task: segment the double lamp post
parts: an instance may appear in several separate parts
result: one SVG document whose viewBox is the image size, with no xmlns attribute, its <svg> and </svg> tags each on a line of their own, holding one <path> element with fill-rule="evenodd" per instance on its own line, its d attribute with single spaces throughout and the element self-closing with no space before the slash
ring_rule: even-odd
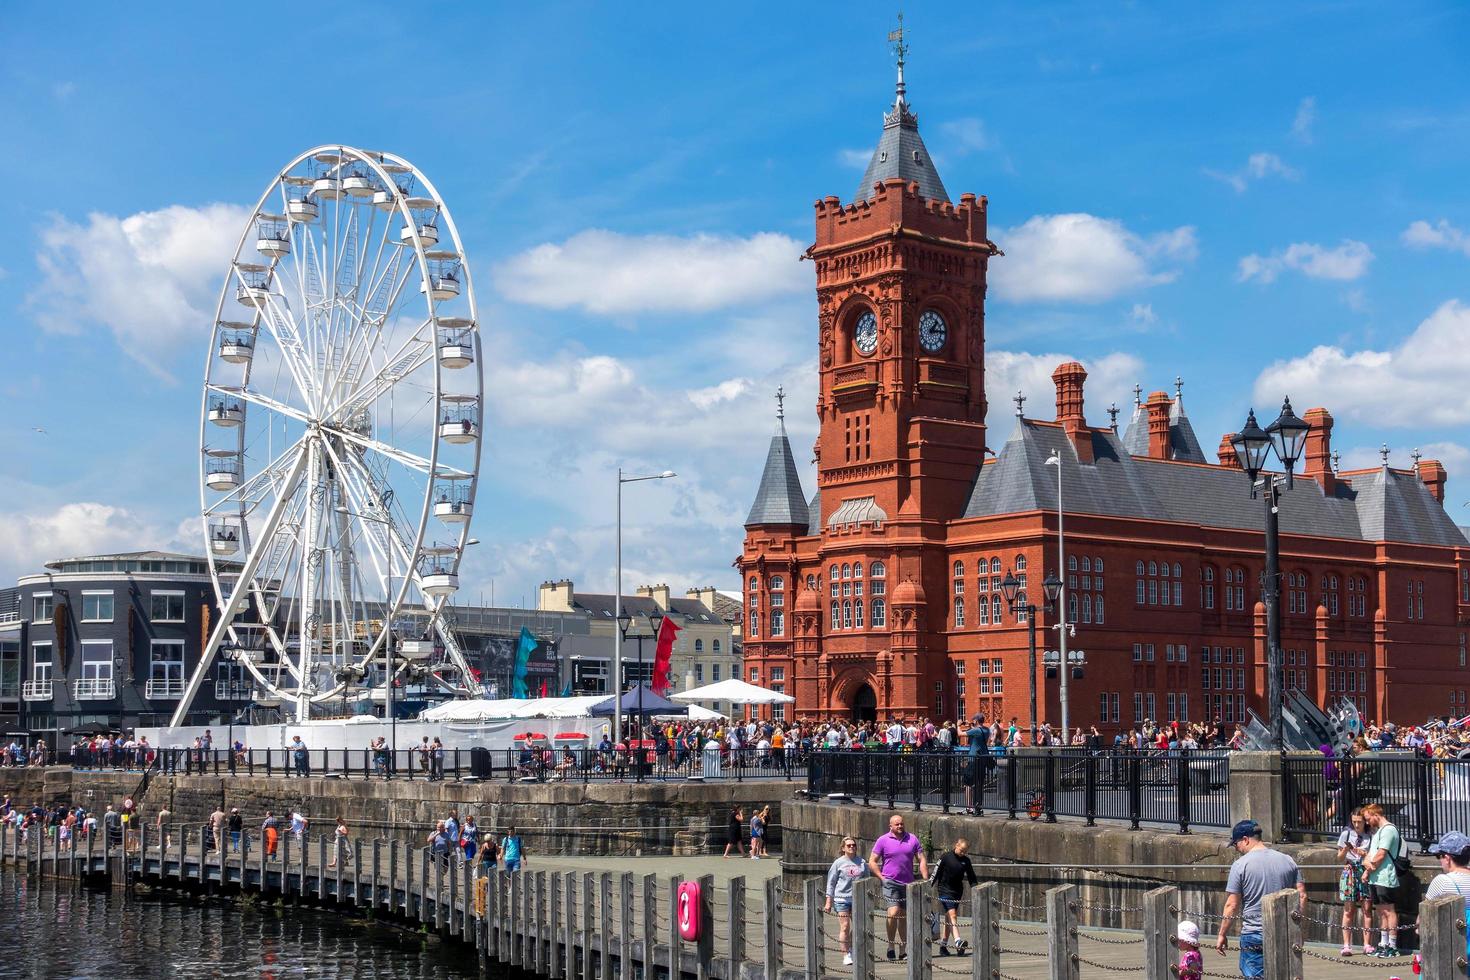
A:
<svg viewBox="0 0 1470 980">
<path fill-rule="evenodd" d="M 637 642 L 638 658 L 637 695 L 637 720 L 638 736 L 641 743 L 643 736 L 643 722 L 644 706 L 643 702 L 644 678 L 644 670 L 643 643 L 645 636 L 641 631 L 634 636 Z M 622 640 L 626 641 L 634 618 L 631 612 L 622 609 L 617 619 L 619 633 Z M 658 637 L 664 617 L 663 613 L 656 607 L 648 619 L 653 638 Z M 620 699 L 622 695 L 620 693 L 616 696 Z"/>
<path fill-rule="evenodd" d="M 1028 600 L 1022 581 L 1016 577 L 1013 571 L 1009 570 L 1000 585 L 1013 619 L 1023 610 L 1026 614 L 1028 638 L 1028 661 L 1031 745 L 1036 746 L 1038 739 L 1037 666 L 1037 621 L 1038 607 Z M 1042 583 L 1046 600 L 1044 612 L 1051 612 L 1061 592 L 1062 582 L 1055 572 L 1049 572 Z"/>
</svg>

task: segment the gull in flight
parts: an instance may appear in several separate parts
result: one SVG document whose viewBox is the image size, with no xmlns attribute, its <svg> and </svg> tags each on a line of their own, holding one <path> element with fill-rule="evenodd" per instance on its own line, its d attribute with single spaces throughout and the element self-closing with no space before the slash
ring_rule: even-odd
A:
<svg viewBox="0 0 1470 980">
<path fill-rule="evenodd" d="M 33 427 L 33 431 L 40 434 L 48 434 L 46 429 L 41 427 Z"/>
</svg>

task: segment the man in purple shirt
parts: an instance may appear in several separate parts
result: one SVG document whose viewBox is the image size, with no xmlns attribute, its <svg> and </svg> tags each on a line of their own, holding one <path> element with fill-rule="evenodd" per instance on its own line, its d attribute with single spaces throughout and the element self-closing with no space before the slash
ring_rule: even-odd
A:
<svg viewBox="0 0 1470 980">
<path fill-rule="evenodd" d="M 903 816 L 894 813 L 889 819 L 889 833 L 878 838 L 868 861 L 870 870 L 882 880 L 882 893 L 887 905 L 886 929 L 888 942 L 887 959 L 907 959 L 906 934 L 906 886 L 914 881 L 914 861 L 917 856 L 922 879 L 928 879 L 929 871 L 922 844 L 916 836 L 905 832 Z M 898 936 L 898 952 L 895 954 L 895 940 Z"/>
</svg>

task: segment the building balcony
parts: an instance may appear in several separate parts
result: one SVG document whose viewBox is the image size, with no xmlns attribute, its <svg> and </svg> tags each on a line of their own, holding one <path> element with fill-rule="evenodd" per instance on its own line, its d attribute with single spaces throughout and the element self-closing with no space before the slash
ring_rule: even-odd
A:
<svg viewBox="0 0 1470 980">
<path fill-rule="evenodd" d="M 72 694 L 75 700 L 109 700 L 114 698 L 116 694 L 114 680 L 110 678 L 83 678 L 74 681 Z"/>
<path fill-rule="evenodd" d="M 145 698 L 151 700 L 176 700 L 182 698 L 186 687 L 186 681 L 181 678 L 156 678 L 147 680 L 145 687 Z"/>
<path fill-rule="evenodd" d="M 46 680 L 33 680 L 25 681 L 22 686 L 22 699 L 26 701 L 50 701 L 53 697 L 53 682 L 47 678 Z"/>
<path fill-rule="evenodd" d="M 215 688 L 215 700 L 226 701 L 251 700 L 254 692 L 254 686 L 249 683 L 237 683 L 225 681 L 216 681 Z"/>
</svg>

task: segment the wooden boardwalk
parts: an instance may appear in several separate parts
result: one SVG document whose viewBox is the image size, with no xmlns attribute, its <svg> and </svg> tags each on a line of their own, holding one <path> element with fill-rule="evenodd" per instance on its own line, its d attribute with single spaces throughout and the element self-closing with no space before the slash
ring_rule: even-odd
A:
<svg viewBox="0 0 1470 980">
<path fill-rule="evenodd" d="M 201 829 L 179 830 L 162 846 L 144 831 L 125 849 L 97 834 L 68 851 L 36 832 L 24 843 L 8 826 L 0 832 L 0 856 L 36 875 L 231 894 L 240 892 L 411 922 L 476 948 L 484 976 L 499 972 L 498 963 L 556 980 L 669 979 L 787 980 L 967 977 L 976 980 L 1067 980 L 1111 976 L 1168 980 L 1178 953 L 1168 941 L 1179 918 L 1174 889 L 1150 891 L 1140 909 L 1144 930 L 1106 930 L 1080 926 L 1076 889 L 1052 888 L 1043 907 L 1012 907 L 1000 901 L 994 883 L 981 884 L 962 906 L 962 929 L 972 948 L 966 956 L 937 956 L 927 939 L 929 913 L 938 908 L 928 885 L 910 886 L 909 951 L 908 961 L 888 961 L 883 906 L 874 882 L 858 890 L 854 921 L 870 925 L 856 930 L 853 966 L 844 965 L 834 916 L 821 914 L 824 882 L 809 878 L 797 889 L 784 884 L 777 862 L 699 858 L 537 858 L 524 871 L 479 877 L 463 860 L 437 861 L 425 848 L 379 840 L 354 842 L 347 860 L 334 862 L 328 839 L 281 837 L 278 853 L 270 858 L 255 836 L 246 835 L 241 850 L 211 851 Z M 1411 976 L 1409 961 L 1340 960 L 1334 949 L 1297 942 L 1268 977 L 1344 980 L 1353 977 Z M 701 938 L 680 940 L 675 909 L 680 876 L 675 871 L 695 872 L 702 885 Z M 1230 977 L 1238 971 L 1234 950 L 1226 958 L 1205 949 L 1206 977 Z M 1464 933 L 1449 929 L 1464 950 Z M 1204 920 L 1201 930 L 1212 934 L 1214 923 Z"/>
</svg>

